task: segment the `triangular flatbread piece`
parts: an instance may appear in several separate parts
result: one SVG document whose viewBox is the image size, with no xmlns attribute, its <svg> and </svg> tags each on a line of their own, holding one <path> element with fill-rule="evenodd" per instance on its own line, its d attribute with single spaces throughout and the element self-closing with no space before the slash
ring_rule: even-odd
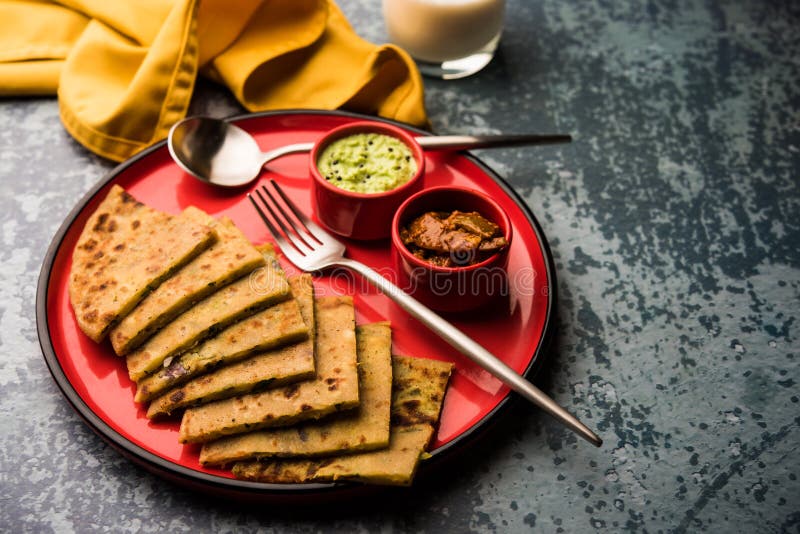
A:
<svg viewBox="0 0 800 534">
<path fill-rule="evenodd" d="M 342 480 L 351 480 L 377 484 L 408 485 L 412 482 L 420 459 L 424 453 L 433 434 L 434 426 L 438 420 L 452 366 L 449 362 L 396 356 L 393 360 L 394 383 L 392 401 L 392 421 L 389 445 L 386 449 L 307 460 L 298 459 L 249 461 L 235 463 L 233 473 L 237 478 L 262 482 L 277 483 L 319 482 Z"/>
<path fill-rule="evenodd" d="M 217 233 L 218 239 L 213 245 L 175 273 L 148 295 L 116 326 L 111 331 L 109 337 L 116 354 L 123 355 L 129 353 L 156 331 L 191 306 L 220 288 L 265 264 L 264 258 L 228 217 L 216 220 L 198 208 L 190 207 L 182 212 L 186 218 L 200 224 L 207 225 Z"/>
<path fill-rule="evenodd" d="M 316 460 L 277 460 L 266 462 L 242 462 L 234 465 L 233 474 L 239 479 L 259 482 L 278 483 L 327 482 L 340 480 L 357 481 L 376 484 L 405 486 L 410 485 L 416 473 L 420 458 L 429 443 L 433 433 L 433 427 L 426 424 L 392 427 L 389 447 L 385 449 Z"/>
<path fill-rule="evenodd" d="M 118 185 L 114 185 L 107 195 L 87 221 L 74 249 L 69 281 L 70 300 L 80 329 L 94 341 L 100 342 L 113 325 L 129 313 L 149 291 L 157 287 L 161 282 L 212 244 L 216 238 L 214 231 L 183 216 L 175 216 L 155 210 L 139 202 Z"/>
<path fill-rule="evenodd" d="M 394 356 L 392 361 L 393 383 L 391 415 L 391 424 L 399 426 L 407 426 L 415 424 L 429 424 L 435 426 L 438 421 L 443 404 L 443 400 L 453 367 L 452 363 L 431 359 L 401 356 Z"/>
<path fill-rule="evenodd" d="M 147 377 L 138 385 L 136 401 L 141 402 L 148 400 L 155 394 L 162 393 L 150 403 L 147 414 L 149 419 L 169 415 L 177 410 L 258 390 L 262 390 L 313 377 L 315 369 L 314 358 L 314 338 L 313 287 L 310 275 L 304 274 L 289 279 L 294 299 L 274 306 L 226 329 L 222 333 L 176 359 L 167 367 L 155 374 Z M 284 347 L 285 342 L 296 341 L 300 325 L 306 325 L 307 339 Z M 269 346 L 281 347 L 251 355 L 255 351 L 264 350 Z M 299 308 L 300 319 L 295 318 L 296 312 L 290 306 Z M 177 384 L 186 383 L 170 389 L 167 384 Z M 221 366 L 221 368 L 202 374 L 203 372 Z M 195 377 L 187 382 L 185 378 Z"/>
<path fill-rule="evenodd" d="M 316 298 L 316 375 L 314 379 L 259 393 L 240 396 L 187 409 L 184 413 L 178 439 L 183 443 L 202 443 L 230 435 L 272 426 L 285 426 L 302 420 L 315 419 L 334 412 L 354 408 L 359 402 L 354 306 L 350 296 Z"/>
<path fill-rule="evenodd" d="M 207 297 L 169 323 L 137 349 L 126 356 L 126 361 L 130 378 L 135 381 L 139 381 L 145 376 L 156 371 L 166 359 L 178 355 L 203 340 L 212 337 L 232 324 L 259 311 L 291 297 L 290 289 L 284 273 L 267 261 L 266 265 L 256 270 L 249 276 L 232 283 Z"/>
<path fill-rule="evenodd" d="M 356 332 L 359 368 L 359 407 L 335 417 L 285 428 L 276 428 L 225 437 L 203 445 L 199 459 L 204 465 L 223 464 L 258 457 L 279 456 L 283 457 L 332 455 L 338 452 L 371 450 L 388 446 L 389 434 L 390 407 L 392 394 L 391 329 L 388 323 L 375 323 L 356 327 Z"/>
</svg>

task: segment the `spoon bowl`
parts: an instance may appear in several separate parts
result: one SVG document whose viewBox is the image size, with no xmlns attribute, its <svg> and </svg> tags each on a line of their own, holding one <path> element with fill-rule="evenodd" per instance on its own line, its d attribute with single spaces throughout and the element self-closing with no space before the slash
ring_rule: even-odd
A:
<svg viewBox="0 0 800 534">
<path fill-rule="evenodd" d="M 268 162 L 288 154 L 311 151 L 316 143 L 300 143 L 277 148 L 263 153 L 256 141 L 248 132 L 228 121 L 204 116 L 187 117 L 173 125 L 168 136 L 168 147 L 170 155 L 184 171 L 201 181 L 220 187 L 231 188 L 243 186 L 255 180 Z M 523 134 L 519 135 L 462 136 L 424 136 L 415 138 L 422 148 L 428 150 L 463 150 L 467 149 L 567 143 L 571 141 L 571 136 L 558 134 L 552 135 Z"/>
<path fill-rule="evenodd" d="M 312 143 L 297 144 L 266 152 L 262 152 L 255 139 L 243 129 L 227 121 L 206 117 L 190 117 L 175 124 L 170 130 L 168 138 L 168 148 L 171 156 L 182 169 L 194 177 L 204 182 L 223 187 L 238 187 L 252 182 L 260 173 L 263 166 L 273 159 L 289 153 L 311 151 Z"/>
</svg>

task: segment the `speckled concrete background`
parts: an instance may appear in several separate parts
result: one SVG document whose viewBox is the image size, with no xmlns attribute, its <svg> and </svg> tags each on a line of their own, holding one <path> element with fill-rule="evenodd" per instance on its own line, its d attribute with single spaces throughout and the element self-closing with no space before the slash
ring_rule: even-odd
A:
<svg viewBox="0 0 800 534">
<path fill-rule="evenodd" d="M 60 128 L 55 100 L 5 100 L 0 102 L 0 400 L 0 532 L 118 532 L 377 531 L 584 532 L 588 531 L 685 532 L 800 532 L 798 322 L 800 315 L 800 62 L 800 6 L 796 2 L 663 0 L 637 1 L 510 0 L 507 30 L 497 59 L 480 76 L 457 82 L 426 82 L 428 108 L 437 132 L 567 131 L 577 139 L 570 147 L 484 151 L 479 155 L 514 185 L 541 219 L 556 258 L 560 292 L 559 335 L 537 383 L 601 433 L 607 444 L 594 450 L 530 407 L 518 405 L 479 446 L 465 454 L 452 473 L 359 511 L 305 509 L 298 513 L 218 502 L 173 487 L 124 460 L 91 432 L 72 411 L 49 376 L 37 343 L 34 312 L 35 286 L 44 252 L 65 214 L 112 165 L 84 152 Z M 339 0 L 357 31 L 376 42 L 384 39 L 378 0 Z M 239 110 L 216 88 L 204 86 L 194 109 L 224 115 Z"/>
</svg>

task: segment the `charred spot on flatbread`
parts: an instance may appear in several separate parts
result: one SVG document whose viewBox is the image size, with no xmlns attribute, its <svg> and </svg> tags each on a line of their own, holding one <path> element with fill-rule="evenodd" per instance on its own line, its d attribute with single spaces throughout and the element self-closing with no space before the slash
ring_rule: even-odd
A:
<svg viewBox="0 0 800 534">
<path fill-rule="evenodd" d="M 399 356 L 394 356 L 393 361 L 393 372 L 394 376 L 391 421 L 393 425 L 407 426 L 418 424 L 427 424 L 434 425 L 438 421 L 443 399 L 452 369 L 452 363 L 429 359 Z"/>
</svg>

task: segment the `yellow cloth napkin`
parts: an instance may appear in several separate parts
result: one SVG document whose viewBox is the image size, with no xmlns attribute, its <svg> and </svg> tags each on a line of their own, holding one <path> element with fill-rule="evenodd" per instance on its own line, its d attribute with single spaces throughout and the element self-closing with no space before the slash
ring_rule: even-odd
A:
<svg viewBox="0 0 800 534">
<path fill-rule="evenodd" d="M 0 96 L 58 94 L 60 113 L 65 128 L 87 149 L 118 162 L 166 136 L 171 125 L 186 115 L 197 75 L 203 75 L 227 86 L 244 107 L 251 111 L 298 108 L 343 109 L 378 115 L 420 126 L 427 125 L 422 82 L 414 63 L 404 51 L 392 45 L 375 46 L 357 36 L 333 0 L 62 0 L 57 2 L 0 0 Z"/>
</svg>

